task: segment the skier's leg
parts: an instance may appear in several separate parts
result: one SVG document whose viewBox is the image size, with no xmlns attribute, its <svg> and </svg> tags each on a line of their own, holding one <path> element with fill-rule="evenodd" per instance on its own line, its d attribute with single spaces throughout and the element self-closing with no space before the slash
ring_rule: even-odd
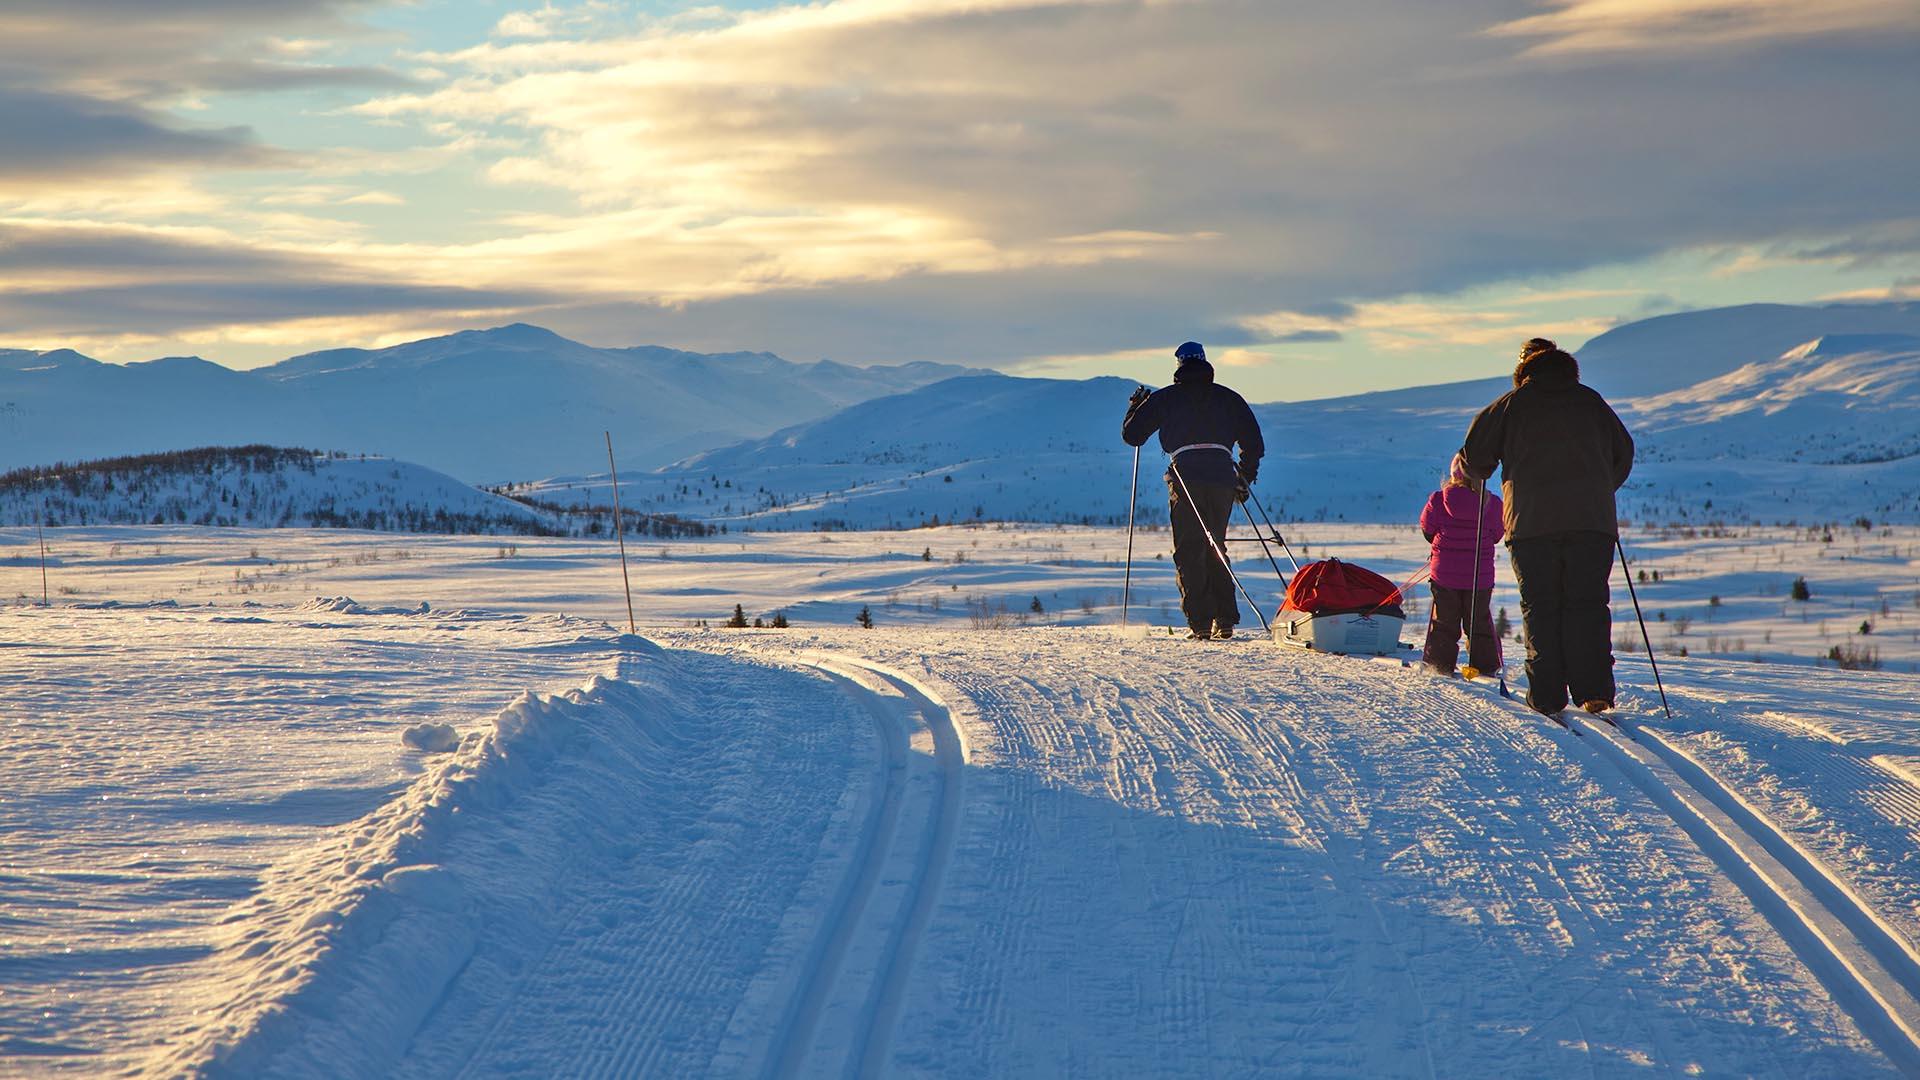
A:
<svg viewBox="0 0 1920 1080">
<path fill-rule="evenodd" d="M 1173 555 L 1183 614 L 1190 628 L 1210 635 L 1213 610 L 1209 588 L 1215 560 L 1201 522 L 1175 482 L 1169 482 L 1169 510 L 1174 550 Z"/>
<path fill-rule="evenodd" d="M 1571 533 L 1566 544 L 1564 623 L 1562 634 L 1568 687 L 1573 702 L 1580 704 L 1596 701 L 1615 702 L 1611 637 L 1610 586 L 1614 539 L 1605 533 Z"/>
<path fill-rule="evenodd" d="M 1225 540 L 1235 504 L 1233 488 L 1229 486 L 1206 484 L 1197 486 L 1193 496 L 1200 502 L 1209 532 L 1220 553 L 1228 554 Z M 1210 576 L 1208 586 L 1211 602 L 1211 618 L 1216 625 L 1230 628 L 1238 625 L 1240 615 L 1237 600 L 1237 589 L 1228 570 L 1220 561 L 1220 555 L 1211 553 Z"/>
<path fill-rule="evenodd" d="M 1511 560 L 1520 591 L 1520 606 L 1526 639 L 1525 669 L 1528 681 L 1528 704 L 1542 713 L 1555 713 L 1568 705 L 1562 640 L 1563 616 L 1561 537 L 1549 536 L 1515 540 L 1509 544 Z"/>
<path fill-rule="evenodd" d="M 1422 661 L 1436 670 L 1450 674 L 1455 671 L 1458 658 L 1462 616 L 1462 609 L 1459 601 L 1460 591 L 1429 582 L 1432 606 Z"/>
<path fill-rule="evenodd" d="M 1472 599 L 1472 614 L 1467 624 L 1473 629 L 1469 642 L 1469 659 L 1473 666 L 1484 672 L 1492 672 L 1500 667 L 1499 648 L 1491 610 L 1492 588 L 1485 588 L 1476 592 Z"/>
</svg>

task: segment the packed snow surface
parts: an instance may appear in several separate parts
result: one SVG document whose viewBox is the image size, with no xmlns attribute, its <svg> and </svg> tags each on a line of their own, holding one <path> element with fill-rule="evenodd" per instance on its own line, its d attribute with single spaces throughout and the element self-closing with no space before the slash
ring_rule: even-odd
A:
<svg viewBox="0 0 1920 1080">
<path fill-rule="evenodd" d="M 486 542 L 317 532 L 122 528 L 54 531 L 56 602 L 1 609 L 0 690 L 0 1074 L 289 1076 L 692 1075 L 1895 1075 L 1920 1070 L 1920 737 L 1905 629 L 1887 630 L 1883 671 L 1814 666 L 1812 624 L 1781 616 L 1791 604 L 1822 605 L 1823 619 L 1914 590 L 1913 530 L 1630 536 L 1668 628 L 1683 609 L 1806 636 L 1766 645 L 1774 661 L 1677 652 L 1705 630 L 1656 636 L 1674 718 L 1663 715 L 1644 653 L 1620 656 L 1625 734 L 1588 720 L 1558 729 L 1494 691 L 1400 665 L 1291 651 L 1248 634 L 1217 645 L 1115 626 L 1114 529 L 968 530 L 683 542 L 634 552 L 642 634 L 626 635 L 614 556 L 580 541 Z M 1405 530 L 1322 528 L 1289 534 L 1293 545 L 1402 573 L 1416 556 Z M 1163 533 L 1139 544 L 1134 623 L 1167 623 Z M 11 532 L 10 592 L 39 584 L 30 538 Z M 791 630 L 709 629 L 739 601 L 749 616 L 788 613 Z M 1797 572 L 1815 584 L 1807 602 L 1767 592 Z"/>
</svg>

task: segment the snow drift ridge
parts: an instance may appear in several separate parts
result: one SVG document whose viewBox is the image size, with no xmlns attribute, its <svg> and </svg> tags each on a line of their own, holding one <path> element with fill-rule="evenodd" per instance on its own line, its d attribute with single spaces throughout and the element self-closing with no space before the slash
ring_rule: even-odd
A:
<svg viewBox="0 0 1920 1080">
<path fill-rule="evenodd" d="M 547 932 L 556 914 L 542 899 L 564 867 L 554 864 L 578 843 L 609 845 L 624 826 L 613 790 L 646 770 L 645 759 L 677 741 L 670 732 L 681 709 L 672 692 L 671 659 L 650 641 L 623 635 L 608 642 L 620 651 L 619 679 L 594 676 L 585 687 L 554 696 L 525 693 L 499 712 L 485 729 L 466 733 L 451 755 L 432 764 L 401 795 L 304 855 L 267 870 L 260 891 L 225 916 L 230 935 L 222 949 L 226 981 L 211 990 L 199 1027 L 159 1052 L 147 1070 L 164 1076 L 377 1075 L 399 1057 L 471 956 L 485 926 L 511 924 L 520 935 Z"/>
</svg>

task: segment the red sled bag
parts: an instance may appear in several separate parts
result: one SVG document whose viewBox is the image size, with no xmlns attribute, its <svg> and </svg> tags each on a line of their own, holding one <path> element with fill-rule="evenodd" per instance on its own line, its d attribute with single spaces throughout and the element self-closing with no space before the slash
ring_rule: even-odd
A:
<svg viewBox="0 0 1920 1080">
<path fill-rule="evenodd" d="M 1287 597 L 1273 623 L 1273 636 L 1278 642 L 1307 650 L 1350 655 L 1385 655 L 1400 652 L 1399 634 L 1405 619 L 1399 591 L 1392 582 L 1365 568 L 1331 559 L 1302 566 L 1289 586 Z"/>
<path fill-rule="evenodd" d="M 1312 562 L 1301 568 L 1290 584 L 1281 610 L 1283 619 L 1287 612 L 1300 612 L 1315 616 L 1346 614 L 1382 615 L 1404 620 L 1405 616 L 1398 587 L 1393 582 L 1363 567 L 1334 559 Z"/>
</svg>

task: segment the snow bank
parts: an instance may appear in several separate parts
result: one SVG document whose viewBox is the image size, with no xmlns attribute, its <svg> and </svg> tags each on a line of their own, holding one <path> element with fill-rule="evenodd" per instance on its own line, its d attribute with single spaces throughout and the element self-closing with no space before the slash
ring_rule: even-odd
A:
<svg viewBox="0 0 1920 1080">
<path fill-rule="evenodd" d="M 422 615 L 429 613 L 429 604 L 422 600 L 416 607 L 384 606 L 375 607 L 359 604 L 350 597 L 340 596 L 336 597 L 316 597 L 300 605 L 299 610 L 303 612 L 363 615 Z"/>
<path fill-rule="evenodd" d="M 541 892 L 562 875 L 566 853 L 581 845 L 612 846 L 623 829 L 616 794 L 635 766 L 667 742 L 681 707 L 668 689 L 671 660 L 650 644 L 625 650 L 619 681 L 596 675 L 585 687 L 557 696 L 523 694 L 495 716 L 487 730 L 471 732 L 397 798 L 303 856 L 269 869 L 258 892 L 227 915 L 229 933 L 218 964 L 229 974 L 192 1010 L 200 1025 L 147 1064 L 154 1074 L 221 1076 L 377 1076 L 387 1071 L 471 956 L 480 932 L 537 935 L 550 915 Z"/>
</svg>

